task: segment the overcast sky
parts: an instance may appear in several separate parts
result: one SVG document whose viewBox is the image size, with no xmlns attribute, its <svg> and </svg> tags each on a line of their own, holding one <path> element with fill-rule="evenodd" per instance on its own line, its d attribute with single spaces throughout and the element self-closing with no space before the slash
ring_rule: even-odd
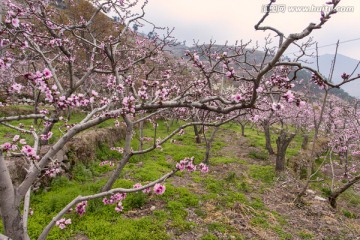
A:
<svg viewBox="0 0 360 240">
<path fill-rule="evenodd" d="M 254 26 L 263 15 L 262 10 L 263 6 L 269 2 L 269 0 L 160 0 L 149 0 L 149 4 L 146 8 L 146 18 L 159 26 L 175 28 L 174 35 L 180 42 L 186 40 L 187 45 L 192 45 L 193 39 L 198 40 L 202 43 L 207 42 L 211 39 L 215 40 L 222 45 L 226 40 L 231 44 L 238 40 L 250 40 L 262 42 L 269 33 L 254 30 Z M 326 25 L 322 29 L 315 31 L 312 35 L 319 44 L 319 46 L 323 46 L 335 43 L 340 39 L 340 42 L 355 39 L 359 39 L 354 41 L 341 44 L 339 51 L 340 53 L 356 59 L 360 59 L 360 0 L 342 0 L 340 6 L 343 7 L 351 7 L 353 11 L 347 12 L 340 12 L 334 15 Z M 264 24 L 279 28 L 286 36 L 294 31 L 298 32 L 302 30 L 311 22 L 319 23 L 320 12 L 291 12 L 291 8 L 298 6 L 311 7 L 311 6 L 318 7 L 325 5 L 325 0 L 277 0 L 276 3 L 283 12 L 271 14 Z M 330 46 L 319 49 L 321 54 L 330 53 L 334 53 L 335 46 Z M 147 33 L 149 28 L 141 28 L 138 30 Z"/>
</svg>

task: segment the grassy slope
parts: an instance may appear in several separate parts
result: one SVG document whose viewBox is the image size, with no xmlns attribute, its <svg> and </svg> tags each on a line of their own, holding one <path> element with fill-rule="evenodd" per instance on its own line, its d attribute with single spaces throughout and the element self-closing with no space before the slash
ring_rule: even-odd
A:
<svg viewBox="0 0 360 240">
<path fill-rule="evenodd" d="M 246 129 L 247 138 L 240 137 L 240 128 L 232 123 L 219 131 L 216 141 L 213 145 L 210 172 L 206 174 L 198 173 L 180 173 L 166 182 L 166 192 L 163 196 L 147 195 L 141 193 L 129 194 L 123 203 L 125 210 L 121 214 L 114 212 L 114 206 L 105 206 L 98 200 L 89 202 L 86 215 L 80 217 L 73 213 L 66 214 L 65 218 L 71 218 L 73 223 L 64 230 L 54 227 L 47 239 L 222 239 L 320 239 L 320 235 L 327 239 L 351 239 L 352 234 L 356 234 L 356 227 L 360 227 L 356 221 L 359 216 L 351 207 L 360 208 L 360 202 L 353 191 L 346 194 L 348 200 L 340 211 L 331 213 L 326 204 L 308 201 L 301 209 L 292 205 L 293 195 L 289 194 L 292 188 L 286 189 L 275 176 L 273 164 L 265 152 L 261 150 L 264 145 L 264 138 L 254 130 Z M 111 160 L 119 158 L 118 154 L 111 152 L 106 145 L 97 150 L 97 159 L 89 167 L 78 163 L 73 170 L 74 179 L 70 180 L 64 177 L 54 179 L 50 189 L 33 194 L 31 206 L 35 213 L 30 218 L 29 229 L 32 239 L 36 238 L 54 215 L 76 196 L 96 193 L 104 183 L 111 167 L 98 165 L 101 160 Z M 165 143 L 162 151 L 157 150 L 142 156 L 134 157 L 123 172 L 115 187 L 130 187 L 137 182 L 145 183 L 153 180 L 170 171 L 177 161 L 189 156 L 194 156 L 197 163 L 203 159 L 204 144 L 195 145 L 192 130 L 187 128 L 185 135 L 175 137 L 176 143 Z M 317 226 L 316 222 L 327 223 L 331 219 L 337 222 L 327 224 L 339 230 L 327 233 L 328 229 Z M 297 138 L 289 152 L 289 156 L 297 154 L 301 139 Z M 160 123 L 158 136 L 163 136 L 166 132 L 164 125 Z M 315 203 L 322 212 L 314 214 L 314 210 L 310 211 Z M 144 134 L 150 138 L 153 134 L 151 129 L 147 129 Z M 135 138 L 132 148 L 137 149 L 138 143 Z M 306 221 L 301 224 L 296 224 L 297 218 L 301 218 L 298 222 Z"/>
</svg>

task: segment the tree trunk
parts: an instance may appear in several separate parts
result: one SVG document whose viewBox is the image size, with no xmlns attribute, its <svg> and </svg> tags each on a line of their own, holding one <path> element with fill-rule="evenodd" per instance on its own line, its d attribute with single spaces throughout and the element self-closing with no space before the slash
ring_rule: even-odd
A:
<svg viewBox="0 0 360 240">
<path fill-rule="evenodd" d="M 265 146 L 267 150 L 270 155 L 274 155 L 275 153 L 272 147 L 271 143 L 271 139 L 270 126 L 268 121 L 264 121 L 263 126 L 264 131 L 265 135 L 266 144 Z"/>
<path fill-rule="evenodd" d="M 307 150 L 308 148 L 309 139 L 309 135 L 307 134 L 303 134 L 303 139 L 301 147 L 303 150 Z"/>
<path fill-rule="evenodd" d="M 107 182 L 101 190 L 102 192 L 105 191 L 109 191 L 112 187 L 115 182 L 119 177 L 122 170 L 125 166 L 131 157 L 131 141 L 133 133 L 133 127 L 132 123 L 128 122 L 125 120 L 127 123 L 126 131 L 125 144 L 123 156 L 121 160 L 117 165 L 117 167 L 112 173 L 110 177 Z"/>
<path fill-rule="evenodd" d="M 201 143 L 201 139 L 199 131 L 197 125 L 195 125 L 193 126 L 194 130 L 194 131 L 196 143 L 199 143 L 197 144 Z M 195 121 L 194 117 L 192 117 L 192 121 Z"/>
<path fill-rule="evenodd" d="M 0 213 L 4 229 L 4 234 L 14 240 L 28 240 L 29 238 L 24 232 L 23 225 L 22 216 L 20 212 L 20 198 L 17 194 L 16 189 L 13 187 L 9 173 L 5 163 L 2 151 L 0 149 Z"/>
<path fill-rule="evenodd" d="M 218 131 L 219 127 L 217 126 L 212 133 L 212 134 L 209 140 L 208 141 L 206 137 L 204 137 L 206 142 L 206 149 L 205 156 L 203 162 L 208 165 L 209 163 L 210 153 L 212 145 L 213 142 L 217 131 Z M 204 134 L 205 136 L 205 133 Z"/>
<path fill-rule="evenodd" d="M 241 127 L 241 134 L 244 138 L 245 136 L 245 124 L 239 123 Z"/>
<path fill-rule="evenodd" d="M 143 143 L 144 139 L 142 138 L 144 138 L 143 134 L 143 130 L 144 124 L 142 120 L 139 124 L 139 151 L 142 151 L 143 147 Z"/>
<path fill-rule="evenodd" d="M 288 136 L 288 132 L 287 134 L 284 130 L 281 130 L 281 132 L 276 141 L 277 147 L 276 164 L 276 168 L 275 168 L 277 172 L 283 172 L 285 169 L 285 159 L 286 151 L 290 143 L 295 136 L 295 134 L 293 133 Z"/>
<path fill-rule="evenodd" d="M 358 175 L 342 187 L 336 191 L 331 193 L 329 197 L 328 197 L 330 205 L 334 208 L 338 207 L 337 206 L 337 200 L 338 196 L 339 196 L 345 191 L 353 185 L 360 180 L 360 175 Z"/>
<path fill-rule="evenodd" d="M 347 178 L 348 176 L 348 150 L 346 150 L 345 155 L 345 162 L 344 177 Z"/>
</svg>

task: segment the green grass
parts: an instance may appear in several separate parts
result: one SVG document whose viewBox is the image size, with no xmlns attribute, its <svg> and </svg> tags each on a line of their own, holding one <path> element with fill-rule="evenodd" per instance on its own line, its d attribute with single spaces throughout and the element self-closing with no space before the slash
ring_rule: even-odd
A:
<svg viewBox="0 0 360 240">
<path fill-rule="evenodd" d="M 292 234 L 285 230 L 291 228 L 285 218 L 276 212 L 269 210 L 264 202 L 263 194 L 265 189 L 271 188 L 276 182 L 274 166 L 268 159 L 267 153 L 263 150 L 265 142 L 263 134 L 249 128 L 246 132 L 246 138 L 251 145 L 259 150 L 252 152 L 249 156 L 259 161 L 248 161 L 238 158 L 232 153 L 226 153 L 222 156 L 217 153 L 226 145 L 219 133 L 213 145 L 211 161 L 209 174 L 180 172 L 176 174 L 177 179 L 176 185 L 172 185 L 172 178 L 165 181 L 166 190 L 163 195 L 148 195 L 141 192 L 128 194 L 123 202 L 124 210 L 121 214 L 114 211 L 114 205 L 103 205 L 100 199 L 89 201 L 85 216 L 80 217 L 73 212 L 65 214 L 64 218 L 71 218 L 73 223 L 64 230 L 54 227 L 51 231 L 48 239 L 71 239 L 77 236 L 85 236 L 91 239 L 175 239 L 181 234 L 201 229 L 200 239 L 219 239 L 219 236 L 228 236 L 223 239 L 247 239 L 237 228 L 222 221 L 221 215 L 226 220 L 228 212 L 240 211 L 243 218 L 248 219 L 251 228 L 262 229 L 277 235 L 279 239 L 292 239 Z M 70 179 L 64 176 L 53 179 L 49 188 L 42 188 L 31 196 L 31 208 L 35 211 L 29 222 L 29 231 L 31 239 L 35 239 L 52 218 L 75 197 L 97 193 L 106 182 L 107 177 L 114 168 L 109 166 L 99 166 L 100 162 L 106 160 L 115 161 L 121 159 L 122 155 L 112 150 L 105 144 L 96 149 L 95 159 L 86 163 L 77 162 L 73 165 Z M 205 153 L 205 143 L 196 144 L 192 128 L 187 128 L 184 135 L 174 137 L 176 143 L 166 143 L 162 146 L 162 150 L 157 149 L 141 156 L 133 156 L 123 170 L 114 187 L 130 188 L 137 182 L 144 184 L 153 181 L 172 170 L 177 162 L 186 157 L 195 156 L 195 163 L 200 163 Z M 352 207 L 360 207 L 360 200 L 354 192 L 349 191 L 342 195 Z M 235 124 L 227 124 L 222 128 L 238 137 L 241 132 L 241 128 Z M 295 138 L 294 143 L 289 147 L 288 157 L 295 156 L 302 138 Z M 293 231 L 300 239 L 313 239 L 315 235 L 302 229 Z M 167 133 L 165 124 L 161 121 L 157 130 L 157 138 L 164 138 Z M 144 137 L 154 137 L 154 130 L 150 124 L 145 126 Z M 132 144 L 132 148 L 137 151 L 139 144 L 137 129 Z M 352 212 L 344 208 L 340 213 L 348 218 L 355 218 Z M 144 141 L 144 148 L 152 147 L 153 141 Z M 180 125 L 180 121 L 171 126 L 170 132 Z M 113 122 L 107 122 L 99 127 L 111 126 Z M 114 145 L 122 147 L 124 142 L 120 141 Z M 80 116 L 74 116 L 73 121 L 79 120 Z M 190 221 L 196 217 L 203 221 Z M 225 167 L 229 167 L 227 171 L 219 171 Z M 153 205 L 156 210 L 149 210 Z M 55 132 L 58 137 L 61 132 Z M 4 129 L 0 127 L 0 134 Z"/>
<path fill-rule="evenodd" d="M 265 166 L 251 165 L 249 169 L 249 173 L 251 177 L 255 179 L 260 181 L 265 184 L 272 184 L 274 181 L 275 175 L 275 171 L 273 166 Z"/>
</svg>

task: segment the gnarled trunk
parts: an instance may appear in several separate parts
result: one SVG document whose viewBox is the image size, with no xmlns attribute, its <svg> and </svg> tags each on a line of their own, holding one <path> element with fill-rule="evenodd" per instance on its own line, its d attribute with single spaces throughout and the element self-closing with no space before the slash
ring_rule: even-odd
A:
<svg viewBox="0 0 360 240">
<path fill-rule="evenodd" d="M 286 151 L 290 143 L 295 136 L 295 134 L 293 133 L 289 135 L 283 130 L 281 130 L 281 132 L 276 141 L 277 147 L 276 164 L 276 168 L 275 168 L 277 172 L 281 172 L 285 170 L 285 159 Z"/>
<path fill-rule="evenodd" d="M 5 163 L 2 151 L 0 149 L 0 213 L 4 229 L 4 234 L 14 240 L 27 240 L 30 238 L 24 232 L 23 225 L 22 216 L 20 212 L 20 195 L 19 197 L 15 188 L 14 188 L 8 171 Z"/>
</svg>

